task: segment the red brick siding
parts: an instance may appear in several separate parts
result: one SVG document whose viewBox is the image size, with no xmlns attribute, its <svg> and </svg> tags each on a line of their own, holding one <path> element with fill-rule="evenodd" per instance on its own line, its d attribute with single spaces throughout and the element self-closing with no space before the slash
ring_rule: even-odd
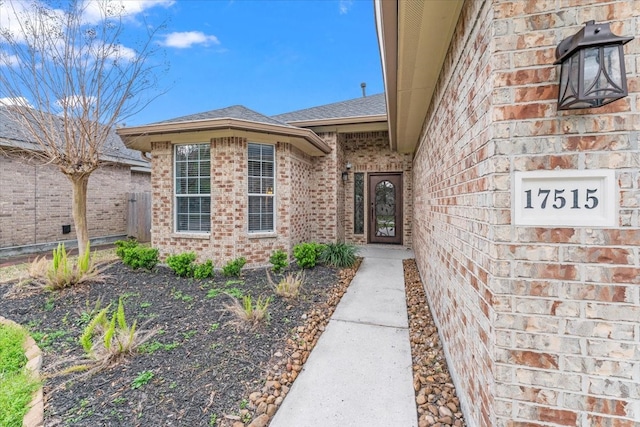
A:
<svg viewBox="0 0 640 427">
<path fill-rule="evenodd" d="M 276 163 L 276 233 L 254 234 L 247 232 L 247 143 L 254 142 L 241 137 L 211 138 L 211 184 L 212 222 L 210 234 L 175 233 L 173 221 L 173 145 L 167 142 L 157 142 L 153 144 L 153 207 L 152 245 L 160 250 L 161 257 L 195 250 L 200 260 L 211 259 L 217 267 L 237 257 L 246 257 L 249 266 L 268 265 L 269 257 L 276 248 L 289 252 L 296 243 L 313 240 L 312 206 L 309 202 L 312 171 L 312 159 L 288 143 L 275 143 Z"/>
<path fill-rule="evenodd" d="M 640 219 L 639 89 L 640 55 L 640 8 L 630 1 L 588 1 L 488 0 L 466 2 L 445 62 L 414 161 L 414 249 L 432 309 L 438 321 L 461 400 L 470 424 L 482 426 L 555 426 L 634 425 L 640 417 L 640 349 L 637 344 L 640 338 L 640 254 L 638 250 Z M 513 171 L 556 169 L 615 169 L 619 188 L 618 226 L 610 228 L 570 227 L 519 227 L 511 224 L 511 196 Z M 558 67 L 553 65 L 555 46 L 588 20 L 613 21 L 613 32 L 637 37 L 625 47 L 630 96 L 601 109 L 558 112 L 556 106 Z"/>
<path fill-rule="evenodd" d="M 394 151 L 390 150 L 388 132 L 369 132 L 349 133 L 341 135 L 341 142 L 344 148 L 344 165 L 348 162 L 352 163 L 352 168 L 349 172 L 349 178 L 344 187 L 344 232 L 346 241 L 355 244 L 366 244 L 368 232 L 368 174 L 374 172 L 403 172 L 403 245 L 411 247 L 412 191 L 412 154 L 400 154 Z M 354 234 L 354 173 L 365 173 L 365 225 L 364 234 Z"/>
</svg>

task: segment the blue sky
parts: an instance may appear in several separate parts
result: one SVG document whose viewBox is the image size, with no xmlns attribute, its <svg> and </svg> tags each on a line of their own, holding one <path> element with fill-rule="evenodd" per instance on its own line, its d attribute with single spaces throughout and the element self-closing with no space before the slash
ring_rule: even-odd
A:
<svg viewBox="0 0 640 427">
<path fill-rule="evenodd" d="M 381 93 L 383 89 L 380 61 L 375 29 L 372 0 L 340 1 L 329 0 L 313 1 L 207 1 L 181 0 L 171 4 L 146 10 L 149 19 L 169 18 L 166 30 L 161 32 L 160 38 L 171 66 L 160 82 L 168 91 L 139 114 L 127 120 L 127 125 L 142 124 L 193 113 L 240 104 L 267 115 L 271 115 L 353 98 L 361 96 L 360 82 L 367 82 L 367 94 Z"/>
<path fill-rule="evenodd" d="M 194 113 L 240 104 L 266 115 L 272 115 L 354 98 L 361 96 L 360 82 L 366 82 L 368 95 L 383 92 L 380 59 L 375 28 L 372 0 L 208 0 L 80 0 L 88 2 L 82 20 L 88 25 L 99 21 L 97 1 L 105 1 L 124 10 L 124 32 L 118 46 L 118 56 L 135 58 L 135 47 L 147 25 L 156 26 L 163 22 L 167 25 L 155 34 L 155 42 L 164 53 L 151 60 L 160 64 L 165 58 L 170 65 L 166 72 L 159 74 L 160 89 L 167 90 L 137 115 L 125 119 L 127 126 L 145 124 Z M 42 2 L 57 8 L 67 0 L 0 1 L 0 28 L 7 28 L 22 44 L 23 36 L 19 25 L 21 13 L 33 13 L 32 5 Z M 28 92 L 7 94 L 0 90 L 0 104 L 40 105 L 29 99 Z M 4 64 L 16 65 L 19 58 L 7 51 Z M 76 94 L 54 103 L 69 102 L 78 103 Z M 61 15 L 61 9 L 54 9 L 54 15 Z M 44 25 L 53 25 L 45 18 Z"/>
</svg>

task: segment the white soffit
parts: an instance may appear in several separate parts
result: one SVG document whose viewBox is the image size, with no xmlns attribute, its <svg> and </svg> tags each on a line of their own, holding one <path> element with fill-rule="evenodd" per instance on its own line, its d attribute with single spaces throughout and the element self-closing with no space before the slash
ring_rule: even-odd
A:
<svg viewBox="0 0 640 427">
<path fill-rule="evenodd" d="M 391 142 L 398 152 L 413 152 L 418 142 L 429 105 L 461 10 L 463 0 L 436 0 L 420 1 L 409 0 L 398 2 L 397 63 L 397 81 L 394 86 L 385 81 L 386 87 L 396 86 L 396 101 L 390 103 L 396 105 L 395 123 L 389 123 L 394 128 L 395 140 Z"/>
</svg>

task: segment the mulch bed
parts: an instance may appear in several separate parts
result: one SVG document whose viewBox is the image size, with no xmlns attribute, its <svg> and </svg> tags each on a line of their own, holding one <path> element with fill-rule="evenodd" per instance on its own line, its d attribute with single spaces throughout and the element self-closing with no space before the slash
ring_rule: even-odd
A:
<svg viewBox="0 0 640 427">
<path fill-rule="evenodd" d="M 146 352 L 138 354 L 90 377 L 78 379 L 73 374 L 49 378 L 45 383 L 45 426 L 203 426 L 223 424 L 228 419 L 248 421 L 256 414 L 248 412 L 254 402 L 247 402 L 248 394 L 263 387 L 272 360 L 286 356 L 286 345 L 304 326 L 309 313 L 320 310 L 330 313 L 335 305 L 346 287 L 336 269 L 320 266 L 307 270 L 305 284 L 300 299 L 293 301 L 274 296 L 269 307 L 270 321 L 254 330 L 238 329 L 235 319 L 224 307 L 232 298 L 219 291 L 238 292 L 256 297 L 274 295 L 263 269 L 245 270 L 239 280 L 224 278 L 218 273 L 213 280 L 180 279 L 167 268 L 157 267 L 154 272 L 134 271 L 118 262 L 110 266 L 105 272 L 108 277 L 105 282 L 79 286 L 56 293 L 44 292 L 6 298 L 10 285 L 0 286 L 0 314 L 29 328 L 44 352 L 43 372 L 53 375 L 55 362 L 83 354 L 78 340 L 97 301 L 101 300 L 104 307 L 124 296 L 126 317 L 130 323 L 136 318 L 143 329 L 160 327 L 162 332 L 151 339 Z M 153 372 L 153 378 L 136 388 L 132 386 L 140 373 Z"/>
</svg>

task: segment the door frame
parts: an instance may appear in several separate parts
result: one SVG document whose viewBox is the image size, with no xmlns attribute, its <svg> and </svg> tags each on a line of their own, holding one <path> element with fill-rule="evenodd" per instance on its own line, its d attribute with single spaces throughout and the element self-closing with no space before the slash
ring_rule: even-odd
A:
<svg viewBox="0 0 640 427">
<path fill-rule="evenodd" d="M 367 178 L 368 190 L 368 199 L 369 205 L 368 209 L 367 222 L 368 227 L 367 236 L 367 242 L 372 243 L 403 244 L 403 223 L 404 219 L 403 198 L 403 172 L 376 172 L 374 173 L 369 173 Z M 377 236 L 375 234 L 376 229 L 375 224 L 375 186 L 379 183 L 386 180 L 389 181 L 397 187 L 395 217 L 396 215 L 395 236 L 391 237 Z"/>
</svg>

